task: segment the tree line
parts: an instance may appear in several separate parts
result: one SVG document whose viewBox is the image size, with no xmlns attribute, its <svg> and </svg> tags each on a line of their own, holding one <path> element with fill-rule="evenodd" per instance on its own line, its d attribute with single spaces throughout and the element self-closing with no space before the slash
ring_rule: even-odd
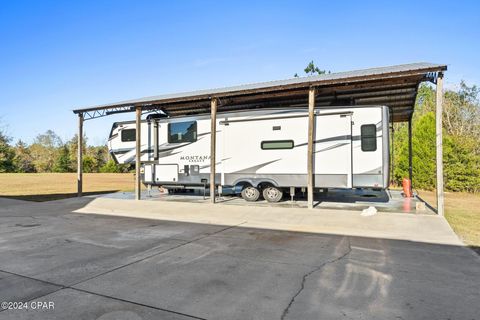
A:
<svg viewBox="0 0 480 320">
<path fill-rule="evenodd" d="M 65 142 L 52 130 L 48 130 L 44 133 L 36 136 L 33 142 L 29 145 L 21 140 L 12 145 L 12 140 L 0 129 L 0 172 L 32 173 L 53 172 L 76 172 L 77 166 L 77 160 L 78 140 L 76 135 L 71 139 Z M 125 172 L 129 172 L 131 168 L 127 165 L 120 165 L 116 164 L 109 154 L 107 146 L 88 146 L 86 136 L 84 140 L 83 151 L 84 149 L 83 164 L 84 172 L 90 173 L 107 172 L 114 173 Z"/>
<path fill-rule="evenodd" d="M 469 86 L 462 81 L 457 89 L 449 89 L 444 92 L 443 115 L 443 154 L 445 189 L 451 191 L 480 192 L 480 113 L 479 88 L 475 86 Z M 436 156 L 435 115 L 435 91 L 433 87 L 423 83 L 419 88 L 415 109 L 412 120 L 413 176 L 413 186 L 422 189 L 435 189 Z M 393 154 L 393 180 L 396 184 L 400 184 L 403 178 L 408 176 L 408 123 L 395 123 L 394 128 L 394 141 L 392 150 Z"/>
</svg>

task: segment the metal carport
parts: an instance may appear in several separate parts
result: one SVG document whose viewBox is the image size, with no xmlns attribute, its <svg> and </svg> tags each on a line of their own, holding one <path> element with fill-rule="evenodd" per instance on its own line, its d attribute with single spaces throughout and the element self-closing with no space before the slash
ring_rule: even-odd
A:
<svg viewBox="0 0 480 320">
<path fill-rule="evenodd" d="M 229 87 L 147 97 L 114 103 L 76 109 L 72 112 L 78 115 L 78 155 L 77 159 L 78 183 L 78 195 L 82 196 L 82 165 L 83 121 L 124 112 L 136 112 L 136 174 L 135 191 L 136 199 L 140 199 L 140 124 L 142 113 L 154 112 L 160 110 L 170 116 L 176 116 L 211 113 L 211 132 L 216 132 L 216 111 L 228 111 L 276 107 L 280 106 L 293 108 L 308 107 L 309 113 L 308 148 L 308 207 L 313 209 L 313 139 L 314 107 L 369 105 L 385 105 L 390 108 L 391 122 L 409 122 L 409 176 L 412 181 L 412 159 L 411 122 L 419 84 L 426 81 L 436 84 L 436 152 L 437 206 L 438 214 L 443 215 L 444 211 L 443 178 L 442 135 L 443 72 L 447 70 L 447 65 L 427 63 L 414 63 L 401 65 L 327 74 Z M 215 171 L 215 150 L 216 134 L 211 134 L 211 170 L 210 181 L 214 181 Z M 210 188 L 211 202 L 215 203 L 215 184 L 211 183 Z"/>
</svg>

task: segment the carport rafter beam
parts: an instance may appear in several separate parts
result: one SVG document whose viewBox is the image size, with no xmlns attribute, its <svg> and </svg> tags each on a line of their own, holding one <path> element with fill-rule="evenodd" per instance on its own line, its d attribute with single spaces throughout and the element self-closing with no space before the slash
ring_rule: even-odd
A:
<svg viewBox="0 0 480 320">
<path fill-rule="evenodd" d="M 103 117 L 119 113 L 126 113 L 135 111 L 135 107 L 131 106 L 119 106 L 117 107 L 111 107 L 111 108 L 95 110 L 91 110 L 83 112 L 85 121 Z"/>
<path fill-rule="evenodd" d="M 84 121 L 90 120 L 116 114 L 124 113 L 128 113 L 136 111 L 137 106 L 131 105 L 126 106 L 120 106 L 108 108 L 106 109 L 92 110 L 81 112 L 83 115 Z M 147 106 L 141 106 L 142 110 L 142 114 L 159 111 L 163 111 L 163 106 L 149 105 Z"/>
</svg>

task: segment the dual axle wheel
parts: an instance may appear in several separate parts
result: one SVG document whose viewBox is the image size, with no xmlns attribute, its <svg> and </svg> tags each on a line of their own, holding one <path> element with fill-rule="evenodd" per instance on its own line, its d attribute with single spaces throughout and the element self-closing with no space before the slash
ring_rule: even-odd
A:
<svg viewBox="0 0 480 320">
<path fill-rule="evenodd" d="M 264 188 L 262 191 L 263 198 L 269 202 L 278 202 L 282 199 L 283 195 L 283 191 L 275 187 L 271 186 Z M 259 189 L 252 186 L 248 186 L 243 189 L 241 193 L 242 197 L 244 200 L 253 202 L 258 200 L 260 196 L 260 191 Z"/>
</svg>

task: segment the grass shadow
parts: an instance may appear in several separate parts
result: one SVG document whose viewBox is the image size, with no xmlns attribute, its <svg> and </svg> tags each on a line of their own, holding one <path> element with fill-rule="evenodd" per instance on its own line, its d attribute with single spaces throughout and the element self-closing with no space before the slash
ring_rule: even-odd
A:
<svg viewBox="0 0 480 320">
<path fill-rule="evenodd" d="M 69 198 L 77 197 L 77 192 L 70 193 L 63 193 L 41 194 L 15 195 L 10 195 L 6 196 L 1 194 L 0 197 L 5 198 L 20 200 L 38 202 L 43 202 L 48 201 L 59 200 Z M 103 191 L 83 192 L 82 196 L 106 194 L 118 192 L 121 190 L 107 190 Z"/>
</svg>

